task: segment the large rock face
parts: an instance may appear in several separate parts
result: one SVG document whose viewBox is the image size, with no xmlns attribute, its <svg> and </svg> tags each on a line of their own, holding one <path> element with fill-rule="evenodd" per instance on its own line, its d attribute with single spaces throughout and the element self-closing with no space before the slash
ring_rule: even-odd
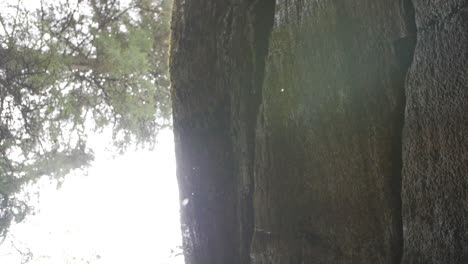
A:
<svg viewBox="0 0 468 264">
<path fill-rule="evenodd" d="M 264 69 L 264 60 L 268 44 L 268 38 L 273 19 L 274 1 L 223 1 L 192 0 L 174 2 L 173 29 L 171 48 L 171 70 L 174 125 L 178 179 L 180 188 L 180 197 L 185 205 L 181 210 L 183 240 L 188 263 L 212 264 L 249 263 L 250 244 L 253 230 L 253 209 L 252 196 L 255 126 L 258 109 L 261 97 L 261 85 Z"/>
<path fill-rule="evenodd" d="M 402 61 L 404 49 L 399 42 L 409 37 L 412 25 L 406 23 L 403 7 L 396 1 L 361 0 L 357 1 L 282 1 L 277 1 L 274 29 L 271 36 L 264 88 L 257 142 L 254 201 L 255 215 L 255 231 L 252 254 L 254 263 L 397 263 L 402 255 L 402 229 L 400 203 L 401 159 L 401 135 L 404 107 L 404 81 L 408 64 Z"/>
<path fill-rule="evenodd" d="M 415 0 L 418 37 L 413 64 L 408 77 L 405 122 L 403 137 L 403 213 L 404 253 L 403 264 L 447 263 L 468 263 L 468 70 L 468 3 L 464 1 L 431 1 Z"/>
<path fill-rule="evenodd" d="M 468 64 L 468 15 L 465 1 L 407 0 L 398 1 L 376 0 L 336 1 L 332 0 L 192 0 L 175 0 L 171 52 L 171 63 L 177 167 L 181 198 L 184 241 L 187 264 L 262 263 L 266 264 L 325 263 L 449 263 L 468 264 L 468 138 L 464 133 L 468 128 Z"/>
</svg>

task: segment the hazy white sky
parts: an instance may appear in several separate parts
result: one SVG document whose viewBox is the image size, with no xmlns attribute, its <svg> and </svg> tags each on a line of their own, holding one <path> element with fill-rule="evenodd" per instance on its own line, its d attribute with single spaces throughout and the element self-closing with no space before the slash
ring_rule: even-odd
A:
<svg viewBox="0 0 468 264">
<path fill-rule="evenodd" d="M 83 263 L 104 264 L 147 264 L 183 264 L 183 256 L 174 257 L 173 249 L 177 250 L 181 243 L 179 216 L 179 199 L 176 178 L 172 131 L 167 130 L 161 133 L 155 151 L 131 151 L 113 159 L 111 153 L 105 151 L 106 144 L 110 143 L 110 135 L 95 136 L 88 145 L 95 150 L 96 160 L 88 172 L 88 176 L 79 173 L 68 177 L 59 191 L 47 181 L 41 182 L 40 193 L 39 214 L 30 217 L 23 223 L 12 227 L 15 244 L 18 249 L 30 248 L 35 257 L 29 264 L 74 264 Z M 7 240 L 0 247 L 0 264 L 21 264 L 18 252 L 11 246 L 11 241 Z M 41 0 L 20 0 L 32 10 L 39 6 Z M 18 0 L 0 0 L 0 13 L 7 3 L 16 3 Z"/>
<path fill-rule="evenodd" d="M 96 137 L 90 145 L 97 148 L 95 164 L 90 168 L 88 176 L 80 175 L 72 175 L 67 178 L 61 189 L 56 190 L 54 186 L 44 183 L 41 189 L 40 213 L 29 218 L 26 222 L 15 227 L 13 232 L 18 248 L 30 248 L 36 257 L 31 264 L 64 264 L 87 263 L 83 258 L 97 264 L 118 264 L 122 263 L 183 264 L 183 256 L 173 257 L 171 251 L 181 244 L 179 217 L 179 201 L 175 170 L 172 132 L 168 130 L 161 133 L 155 151 L 131 151 L 112 160 L 110 152 L 104 151 L 106 136 Z M 0 264 L 21 264 L 16 251 L 10 247 L 10 242 L 6 241 L 0 248 Z"/>
</svg>

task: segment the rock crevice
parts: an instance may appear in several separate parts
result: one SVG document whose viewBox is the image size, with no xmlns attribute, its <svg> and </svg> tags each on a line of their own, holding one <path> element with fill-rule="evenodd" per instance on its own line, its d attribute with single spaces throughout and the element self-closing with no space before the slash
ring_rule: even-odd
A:
<svg viewBox="0 0 468 264">
<path fill-rule="evenodd" d="M 468 142 L 464 132 L 468 130 L 468 76 L 466 72 L 468 48 L 468 20 L 465 1 L 411 0 L 394 1 L 374 0 L 339 1 L 335 0 L 308 1 L 300 0 L 175 0 L 171 53 L 171 74 L 178 178 L 182 200 L 189 199 L 189 203 L 181 209 L 187 264 L 250 263 L 254 264 L 337 263 L 412 263 L 465 264 L 468 257 L 468 176 Z"/>
</svg>

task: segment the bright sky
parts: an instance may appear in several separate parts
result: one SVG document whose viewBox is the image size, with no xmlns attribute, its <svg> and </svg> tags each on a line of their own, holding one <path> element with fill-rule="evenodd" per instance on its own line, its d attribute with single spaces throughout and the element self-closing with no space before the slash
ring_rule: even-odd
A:
<svg viewBox="0 0 468 264">
<path fill-rule="evenodd" d="M 184 264 L 183 257 L 174 255 L 180 252 L 181 238 L 179 217 L 179 199 L 175 171 L 174 149 L 172 131 L 162 131 L 158 138 L 158 144 L 154 151 L 131 151 L 114 159 L 111 154 L 105 150 L 106 144 L 110 143 L 110 136 L 94 136 L 88 146 L 95 150 L 96 158 L 86 177 L 81 173 L 67 177 L 62 187 L 58 190 L 46 180 L 40 184 L 39 213 L 11 229 L 12 236 L 0 246 L 0 264 L 21 264 L 21 257 L 12 245 L 12 240 L 17 248 L 21 250 L 29 248 L 35 256 L 29 264 L 124 264 L 134 263 L 141 264 Z M 21 0 L 24 4 L 32 9 L 39 6 L 40 0 Z M 13 2 L 18 0 L 0 0 L 0 7 Z"/>
<path fill-rule="evenodd" d="M 31 264 L 71 264 L 84 263 L 109 264 L 149 263 L 156 264 L 183 264 L 183 256 L 174 257 L 170 250 L 181 251 L 177 248 L 181 243 L 179 216 L 179 201 L 175 170 L 172 131 L 167 130 L 161 133 L 155 151 L 131 151 L 113 159 L 110 153 L 105 151 L 103 136 L 94 138 L 90 145 L 97 147 L 95 164 L 88 170 L 88 176 L 80 175 L 72 175 L 67 178 L 61 189 L 56 190 L 55 186 L 43 183 L 39 205 L 40 211 L 37 215 L 29 217 L 25 223 L 15 226 L 12 230 L 18 249 L 30 248 L 35 257 Z M 6 241 L 0 248 L 0 264 L 20 264 L 19 254 L 11 247 L 10 241 Z"/>
</svg>

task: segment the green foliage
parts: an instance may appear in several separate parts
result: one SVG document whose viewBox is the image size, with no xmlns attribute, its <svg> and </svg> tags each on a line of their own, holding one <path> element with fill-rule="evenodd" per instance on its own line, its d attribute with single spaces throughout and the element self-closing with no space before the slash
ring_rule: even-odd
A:
<svg viewBox="0 0 468 264">
<path fill-rule="evenodd" d="M 113 130 L 114 145 L 117 151 L 122 152 L 131 144 L 153 147 L 158 130 L 170 125 L 170 102 L 167 60 L 169 28 L 170 1 L 133 0 L 126 4 L 118 0 L 62 0 L 58 1 L 43 1 L 39 9 L 33 10 L 15 1 L 13 5 L 2 4 L 0 18 L 0 235 L 6 231 L 11 221 L 22 219 L 29 209 L 26 202 L 20 199 L 17 195 L 25 185 L 46 176 L 59 181 L 71 171 L 88 166 L 93 158 L 93 151 L 87 147 L 87 135 L 110 126 Z"/>
</svg>

